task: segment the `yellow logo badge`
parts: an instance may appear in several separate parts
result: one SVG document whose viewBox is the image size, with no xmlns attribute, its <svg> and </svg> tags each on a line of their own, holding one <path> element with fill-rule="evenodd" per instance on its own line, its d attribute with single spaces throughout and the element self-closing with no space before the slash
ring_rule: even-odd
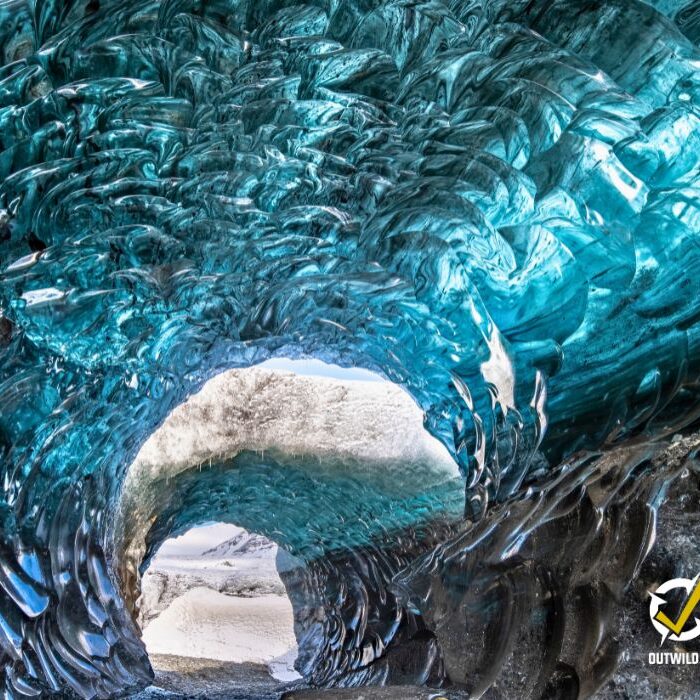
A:
<svg viewBox="0 0 700 700">
<path fill-rule="evenodd" d="M 685 629 L 693 613 L 700 602 L 700 573 L 694 579 L 678 578 L 669 580 L 662 584 L 651 594 L 650 607 L 650 617 L 653 625 L 662 638 L 660 643 L 663 644 L 667 638 L 679 642 L 687 642 L 700 636 L 700 619 L 693 617 L 695 625 L 687 629 Z M 667 602 L 664 595 L 677 588 L 685 589 L 685 601 L 678 616 L 673 620 L 662 608 Z"/>
</svg>

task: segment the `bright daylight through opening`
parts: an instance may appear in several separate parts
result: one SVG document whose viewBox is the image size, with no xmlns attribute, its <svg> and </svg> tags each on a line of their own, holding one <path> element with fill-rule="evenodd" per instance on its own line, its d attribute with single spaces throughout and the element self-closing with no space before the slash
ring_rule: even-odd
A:
<svg viewBox="0 0 700 700">
<path fill-rule="evenodd" d="M 292 606 L 277 569 L 294 566 L 293 558 L 268 539 L 229 524 L 212 523 L 191 529 L 181 536 L 169 539 L 159 548 L 142 579 L 142 592 L 139 602 L 139 617 L 144 642 L 156 674 L 177 667 L 177 657 L 189 659 L 189 666 L 195 665 L 193 659 L 202 659 L 201 670 L 216 667 L 215 661 L 222 662 L 217 669 L 223 673 L 267 672 L 274 680 L 289 681 L 301 678 L 293 666 L 297 653 Z"/>
</svg>

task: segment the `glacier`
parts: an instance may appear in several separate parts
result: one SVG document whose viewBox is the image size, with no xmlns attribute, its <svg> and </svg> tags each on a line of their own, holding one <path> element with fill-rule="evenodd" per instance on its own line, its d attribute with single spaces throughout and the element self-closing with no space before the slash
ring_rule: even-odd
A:
<svg viewBox="0 0 700 700">
<path fill-rule="evenodd" d="M 522 679 L 522 697 L 592 695 L 617 666 L 615 611 L 654 544 L 657 513 L 670 487 L 696 463 L 694 431 L 700 412 L 700 218 L 697 180 L 700 175 L 700 11 L 695 1 L 485 0 L 2 0 L 0 8 L 0 660 L 5 697 L 117 698 L 148 685 L 152 675 L 136 619 L 140 577 L 160 542 L 213 516 L 262 533 L 305 563 L 282 577 L 295 610 L 299 671 L 311 686 L 415 684 L 484 695 Z M 217 378 L 279 357 L 316 359 L 377 372 L 413 401 L 391 419 L 413 414 L 446 452 L 418 462 L 417 472 L 358 463 L 352 455 L 302 454 L 250 444 L 143 482 L 130 467 L 162 427 Z M 156 506 L 147 528 L 128 520 L 135 495 Z"/>
</svg>

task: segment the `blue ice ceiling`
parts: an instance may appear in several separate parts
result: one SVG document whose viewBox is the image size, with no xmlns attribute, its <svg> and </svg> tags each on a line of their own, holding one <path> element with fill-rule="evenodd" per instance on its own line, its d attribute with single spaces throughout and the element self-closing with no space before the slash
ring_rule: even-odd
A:
<svg viewBox="0 0 700 700">
<path fill-rule="evenodd" d="M 140 446 L 173 408 L 216 373 L 278 357 L 311 357 L 372 370 L 405 388 L 425 413 L 425 427 L 445 444 L 464 472 L 468 518 L 482 517 L 493 503 L 512 497 L 577 450 L 630 439 L 671 434 L 697 419 L 700 368 L 699 53 L 700 10 L 694 3 L 468 0 L 438 2 L 354 0 L 277 1 L 8 0 L 0 5 L 0 470 L 0 657 L 7 696 L 20 698 L 67 690 L 83 697 L 108 697 L 148 682 L 148 661 L 124 602 L 111 552 L 113 512 L 124 475 Z"/>
</svg>

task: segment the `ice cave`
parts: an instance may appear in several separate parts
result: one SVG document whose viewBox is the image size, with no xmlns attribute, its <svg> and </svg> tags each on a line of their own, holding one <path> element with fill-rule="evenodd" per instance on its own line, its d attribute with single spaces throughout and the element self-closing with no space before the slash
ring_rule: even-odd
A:
<svg viewBox="0 0 700 700">
<path fill-rule="evenodd" d="M 161 698 L 141 628 L 142 579 L 164 543 L 208 522 L 235 525 L 270 541 L 295 563 L 277 567 L 293 616 L 298 681 L 286 698 L 393 698 L 698 698 L 700 666 L 649 665 L 645 659 L 659 648 L 648 599 L 663 581 L 692 580 L 700 569 L 700 185 L 700 4 L 694 0 L 0 0 L 0 687 L 4 698 Z M 362 381 L 284 374 L 275 362 L 320 362 L 360 374 Z M 692 609 L 678 616 L 666 601 L 676 644 L 692 653 Z"/>
</svg>

